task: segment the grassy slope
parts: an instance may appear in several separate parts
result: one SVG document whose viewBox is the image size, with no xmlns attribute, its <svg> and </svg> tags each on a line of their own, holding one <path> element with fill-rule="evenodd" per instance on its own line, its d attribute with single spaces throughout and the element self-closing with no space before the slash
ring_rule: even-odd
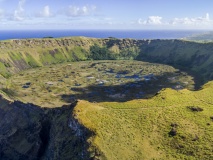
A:
<svg viewBox="0 0 213 160">
<path fill-rule="evenodd" d="M 194 71 L 198 73 L 202 76 L 204 82 L 206 82 L 213 79 L 212 69 L 213 63 L 213 56 L 212 51 L 213 47 L 212 42 L 206 43 L 201 43 L 182 40 L 155 40 L 151 41 L 148 41 L 143 45 L 140 48 L 140 52 L 141 54 L 136 58 L 139 60 L 147 60 L 151 62 L 165 63 L 174 66 L 179 67 L 190 70 L 190 71 Z"/>
<path fill-rule="evenodd" d="M 86 127 L 95 132 L 95 135 L 88 140 L 92 144 L 89 150 L 94 151 L 94 146 L 101 151 L 101 160 L 106 158 L 111 160 L 116 159 L 213 159 L 213 155 L 212 151 L 213 145 L 213 139 L 212 135 L 213 131 L 213 123 L 210 117 L 213 116 L 213 82 L 209 82 L 199 91 L 191 91 L 185 90 L 177 91 L 169 89 L 162 90 L 159 94 L 151 99 L 134 100 L 124 103 L 91 103 L 84 101 L 80 101 L 75 109 L 75 113 L 79 121 Z M 204 109 L 200 112 L 194 112 L 189 109 L 190 106 L 195 106 Z M 169 136 L 169 133 L 172 129 L 173 127 L 177 132 L 177 136 Z M 94 153 L 90 155 L 97 156 L 99 155 Z"/>
<path fill-rule="evenodd" d="M 93 44 L 97 43 L 102 46 L 100 39 L 94 39 L 90 38 L 90 39 L 82 37 L 74 37 L 70 38 L 48 39 L 37 39 L 15 40 L 1 41 L 0 44 L 0 72 L 4 77 L 8 77 L 8 75 L 15 73 L 22 70 L 34 67 L 65 62 L 70 61 L 74 61 L 85 60 L 87 59 L 87 55 L 89 51 L 90 46 L 95 45 Z"/>
<path fill-rule="evenodd" d="M 25 69 L 40 66 L 51 64 L 61 63 L 70 61 L 74 61 L 87 60 L 90 54 L 90 47 L 96 44 L 101 47 L 103 46 L 110 50 L 114 54 L 116 55 L 117 59 L 131 59 L 144 60 L 144 59 L 161 63 L 165 63 L 169 64 L 183 67 L 199 73 L 204 77 L 205 82 L 210 79 L 213 79 L 212 69 L 213 65 L 212 42 L 208 43 L 200 43 L 181 40 L 145 40 L 123 39 L 100 39 L 81 37 L 72 37 L 68 38 L 48 39 L 34 39 L 16 40 L 0 41 L 0 72 L 4 77 L 8 77 L 9 75 Z"/>
<path fill-rule="evenodd" d="M 213 159 L 212 151 L 213 137 L 212 139 L 213 127 L 211 118 L 213 111 L 213 102 L 212 98 L 213 94 L 213 83 L 210 82 L 205 85 L 203 90 L 194 92 L 183 90 L 178 92 L 173 90 L 167 89 L 151 99 L 145 100 L 135 100 L 124 103 L 99 103 L 95 104 L 84 101 L 80 101 L 75 109 L 75 114 L 81 123 L 91 130 L 96 134 L 88 140 L 92 143 L 90 148 L 92 156 L 110 159 L 191 159 Z M 141 56 L 137 58 L 143 59 L 145 57 L 156 59 L 162 63 L 168 63 L 185 66 L 189 65 L 193 70 L 198 71 L 204 75 L 206 79 L 211 79 L 212 73 L 213 56 L 212 52 L 212 43 L 203 44 L 199 43 L 182 41 L 135 41 L 117 40 L 112 44 L 107 43 L 105 40 L 76 37 L 69 39 L 45 39 L 1 42 L 0 59 L 0 73 L 6 77 L 10 74 L 27 68 L 68 61 L 85 60 L 90 47 L 96 43 L 100 45 L 108 45 L 113 52 L 118 53 L 124 49 L 136 45 L 140 50 Z M 192 112 L 187 106 L 199 106 L 205 110 L 201 112 Z M 177 135 L 172 137 L 168 134 L 172 128 L 177 130 Z M 179 125 L 176 127 L 172 127 L 171 124 L 175 124 Z"/>
</svg>

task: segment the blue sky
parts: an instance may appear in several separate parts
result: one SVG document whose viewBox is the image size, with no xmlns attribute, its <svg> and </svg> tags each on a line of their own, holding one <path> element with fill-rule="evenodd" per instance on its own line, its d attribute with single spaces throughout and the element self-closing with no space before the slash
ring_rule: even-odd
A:
<svg viewBox="0 0 213 160">
<path fill-rule="evenodd" d="M 0 30 L 10 29 L 138 29 L 192 29 L 202 29 L 213 30 L 213 0 L 0 0 Z"/>
</svg>

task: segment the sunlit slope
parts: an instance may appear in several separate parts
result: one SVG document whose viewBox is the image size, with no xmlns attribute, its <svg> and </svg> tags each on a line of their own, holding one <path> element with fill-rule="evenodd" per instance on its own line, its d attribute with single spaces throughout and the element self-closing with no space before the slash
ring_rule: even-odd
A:
<svg viewBox="0 0 213 160">
<path fill-rule="evenodd" d="M 6 77 L 14 73 L 27 69 L 50 64 L 54 64 L 72 61 L 80 61 L 88 59 L 88 54 L 90 47 L 96 43 L 102 46 L 102 40 L 98 39 L 81 37 L 70 37 L 72 38 L 44 39 L 17 39 L 4 41 L 0 41 L 0 74 Z"/>
<path fill-rule="evenodd" d="M 163 90 L 153 98 L 149 99 L 135 100 L 122 103 L 113 102 L 109 103 L 90 103 L 86 101 L 79 101 L 79 102 L 75 109 L 75 115 L 81 123 L 89 129 L 94 131 L 95 135 L 88 140 L 91 144 L 90 148 L 91 156 L 100 158 L 101 159 L 129 159 L 195 159 L 213 159 L 213 106 L 213 82 L 209 82 L 199 91 L 193 91 L 185 90 L 177 91 L 170 89 Z"/>
</svg>

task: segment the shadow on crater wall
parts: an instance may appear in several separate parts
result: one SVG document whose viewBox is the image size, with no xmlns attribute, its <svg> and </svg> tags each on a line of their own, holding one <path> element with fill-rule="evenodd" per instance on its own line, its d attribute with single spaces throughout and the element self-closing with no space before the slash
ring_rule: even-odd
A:
<svg viewBox="0 0 213 160">
<path fill-rule="evenodd" d="M 88 145 L 86 141 L 87 139 L 92 133 L 82 126 L 78 122 L 72 115 L 73 108 L 74 108 L 77 102 L 73 103 L 70 105 L 52 109 L 44 108 L 31 104 L 26 104 L 19 101 L 16 101 L 12 103 L 6 100 L 4 100 L 1 96 L 0 101 L 0 160 L 7 160 L 11 159 L 16 160 L 27 160 L 50 159 L 54 160 L 65 159 L 71 159 L 76 160 L 83 159 L 89 159 L 89 154 L 87 151 Z"/>
</svg>

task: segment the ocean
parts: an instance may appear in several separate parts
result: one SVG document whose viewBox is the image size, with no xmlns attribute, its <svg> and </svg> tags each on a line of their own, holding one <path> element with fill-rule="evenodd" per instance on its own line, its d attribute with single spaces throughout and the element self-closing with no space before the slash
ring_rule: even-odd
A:
<svg viewBox="0 0 213 160">
<path fill-rule="evenodd" d="M 1 30 L 0 33 L 0 40 L 15 39 L 36 38 L 52 37 L 55 38 L 63 37 L 80 36 L 90 37 L 99 38 L 106 38 L 110 37 L 121 38 L 145 39 L 178 39 L 187 37 L 192 35 L 201 33 L 205 33 L 207 31 L 191 30 L 5 30 Z"/>
</svg>

